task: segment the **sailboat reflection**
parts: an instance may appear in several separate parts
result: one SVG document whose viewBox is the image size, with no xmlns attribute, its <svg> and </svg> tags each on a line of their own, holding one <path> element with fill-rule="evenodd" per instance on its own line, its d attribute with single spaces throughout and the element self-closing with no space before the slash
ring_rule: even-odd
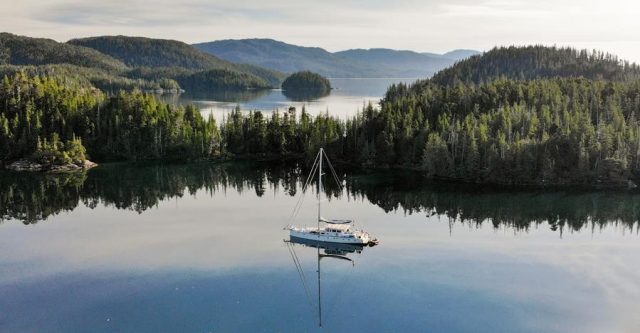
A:
<svg viewBox="0 0 640 333">
<path fill-rule="evenodd" d="M 288 248 L 301 280 L 309 301 L 311 302 L 311 295 L 301 263 L 295 249 L 296 244 L 306 247 L 316 248 L 317 258 L 317 280 L 318 296 L 317 300 L 318 320 L 318 326 L 322 328 L 322 300 L 321 277 L 321 263 L 322 259 L 336 259 L 350 262 L 355 267 L 355 261 L 347 256 L 351 254 L 360 254 L 366 246 L 375 246 L 373 245 L 349 244 L 342 243 L 322 242 L 291 236 L 289 240 L 284 240 Z"/>
</svg>

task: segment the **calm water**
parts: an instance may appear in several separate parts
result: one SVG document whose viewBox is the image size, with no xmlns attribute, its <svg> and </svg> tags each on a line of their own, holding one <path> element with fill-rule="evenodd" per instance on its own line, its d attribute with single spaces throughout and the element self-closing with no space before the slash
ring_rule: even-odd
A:
<svg viewBox="0 0 640 333">
<path fill-rule="evenodd" d="M 300 195 L 300 183 L 306 171 L 269 164 L 236 163 L 171 166 L 104 165 L 83 175 L 27 175 L 0 172 L 0 328 L 0 332 L 477 332 L 640 332 L 640 237 L 638 233 L 640 194 L 627 192 L 509 191 L 427 182 L 413 173 L 346 173 L 344 193 L 327 183 L 326 217 L 351 217 L 381 241 L 380 245 L 341 253 L 354 262 L 325 257 L 321 261 L 323 329 L 317 328 L 317 249 L 283 242 L 289 235 L 283 230 Z M 308 193 L 300 213 L 292 223 L 312 225 L 316 214 L 313 193 Z M 291 256 L 298 257 L 304 274 L 302 280 Z"/>
<path fill-rule="evenodd" d="M 231 91 L 222 91 L 194 95 L 187 93 L 179 95 L 164 96 L 165 101 L 175 104 L 196 104 L 205 115 L 212 114 L 218 120 L 222 119 L 224 114 L 228 113 L 237 106 L 246 111 L 253 110 L 259 110 L 265 112 L 271 112 L 275 110 L 285 110 L 292 106 L 299 110 L 304 106 L 309 113 L 317 114 L 326 112 L 344 118 L 355 115 L 362 107 L 370 102 L 376 106 L 390 85 L 401 82 L 410 83 L 416 80 L 410 78 L 352 79 L 330 79 L 333 89 L 328 96 L 288 96 L 281 90 Z"/>
</svg>

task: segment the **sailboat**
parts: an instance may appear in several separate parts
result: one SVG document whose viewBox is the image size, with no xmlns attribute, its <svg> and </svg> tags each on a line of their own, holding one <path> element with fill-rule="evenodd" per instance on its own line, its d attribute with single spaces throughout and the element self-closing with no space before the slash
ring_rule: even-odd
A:
<svg viewBox="0 0 640 333">
<path fill-rule="evenodd" d="M 318 242 L 333 243 L 367 245 L 375 245 L 378 241 L 368 233 L 362 230 L 356 230 L 353 226 L 353 220 L 347 219 L 326 219 L 322 217 L 321 204 L 321 198 L 323 190 L 322 184 L 323 168 L 323 162 L 325 159 L 333 174 L 335 179 L 338 180 L 332 165 L 325 153 L 323 148 L 320 148 L 318 155 L 316 157 L 309 176 L 306 183 L 313 177 L 316 169 L 318 174 L 318 208 L 317 227 L 307 227 L 287 226 L 291 238 L 314 241 Z"/>
</svg>

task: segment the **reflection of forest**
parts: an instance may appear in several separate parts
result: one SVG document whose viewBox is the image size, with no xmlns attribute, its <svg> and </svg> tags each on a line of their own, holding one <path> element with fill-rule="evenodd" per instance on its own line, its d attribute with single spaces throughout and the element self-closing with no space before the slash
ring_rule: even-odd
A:
<svg viewBox="0 0 640 333">
<path fill-rule="evenodd" d="M 283 95 L 288 99 L 292 101 L 301 102 L 306 102 L 316 100 L 323 97 L 330 95 L 330 90 L 302 90 L 298 91 L 294 90 L 283 90 Z"/>
<path fill-rule="evenodd" d="M 202 163 L 198 164 L 137 166 L 129 164 L 106 165 L 86 173 L 74 174 L 21 174 L 0 172 L 0 220 L 15 219 L 27 224 L 34 223 L 64 211 L 71 211 L 81 203 L 89 207 L 95 207 L 100 204 L 142 212 L 167 199 L 193 193 L 201 189 L 213 193 L 230 188 L 240 192 L 253 191 L 260 197 L 269 189 L 277 188 L 292 196 L 298 192 L 307 172 L 296 166 L 268 163 L 238 163 L 220 164 Z M 627 229 L 637 229 L 640 216 L 640 192 L 525 191 L 489 190 L 478 186 L 428 182 L 415 173 L 400 173 L 391 171 L 377 174 L 364 174 L 352 173 L 346 177 L 347 192 L 350 197 L 363 198 L 387 211 L 401 210 L 409 214 L 420 213 L 441 215 L 456 221 L 473 224 L 490 223 L 497 227 L 503 225 L 520 230 L 545 222 L 554 230 L 579 230 L 586 227 L 597 228 L 607 225 L 620 225 Z M 328 182 L 324 189 L 334 197 L 339 197 L 338 189 Z"/>
</svg>

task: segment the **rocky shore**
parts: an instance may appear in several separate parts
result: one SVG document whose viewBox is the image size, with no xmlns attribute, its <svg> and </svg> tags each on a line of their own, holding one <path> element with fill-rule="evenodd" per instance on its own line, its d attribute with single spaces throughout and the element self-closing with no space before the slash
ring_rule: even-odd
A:
<svg viewBox="0 0 640 333">
<path fill-rule="evenodd" d="M 85 159 L 82 163 L 72 163 L 61 165 L 52 165 L 42 164 L 25 159 L 22 159 L 9 164 L 5 168 L 9 170 L 16 171 L 32 171 L 55 172 L 71 172 L 87 170 L 94 167 L 99 165 L 95 163 Z"/>
</svg>

